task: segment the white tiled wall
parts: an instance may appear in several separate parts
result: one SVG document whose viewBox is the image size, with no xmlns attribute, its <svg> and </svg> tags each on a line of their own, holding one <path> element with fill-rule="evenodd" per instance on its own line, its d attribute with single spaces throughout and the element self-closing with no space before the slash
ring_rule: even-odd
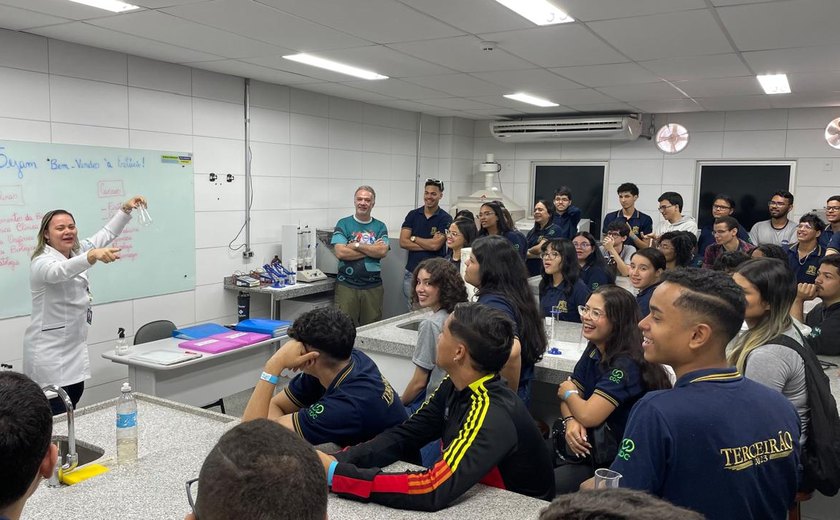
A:
<svg viewBox="0 0 840 520">
<path fill-rule="evenodd" d="M 125 327 L 130 335 L 145 322 L 167 318 L 181 326 L 203 321 L 233 322 L 236 294 L 222 290 L 222 276 L 262 264 L 280 252 L 279 235 L 281 225 L 301 222 L 320 227 L 333 225 L 337 219 L 352 213 L 352 193 L 359 184 L 370 184 L 379 192 L 374 214 L 396 233 L 407 211 L 414 207 L 418 114 L 257 82 L 251 85 L 251 146 L 254 195 L 251 232 L 254 260 L 244 264 L 241 253 L 227 248 L 243 224 L 245 202 L 244 79 L 0 29 L 0 139 L 155 149 L 194 153 L 196 225 L 196 289 L 189 292 L 97 305 L 89 338 L 93 375 L 83 399 L 84 404 L 116 396 L 119 380 L 127 378 L 125 367 L 101 360 L 100 354 L 113 346 L 117 327 Z M 464 175 L 457 188 L 466 192 L 472 156 L 472 121 L 449 122 L 447 135 L 441 137 L 438 117 L 422 116 L 422 177 L 441 177 L 448 183 L 452 171 Z M 23 333 L 29 317 L 0 320 L 0 360 L 21 367 Z M 459 155 L 440 155 L 441 139 L 456 141 Z M 251 309 L 267 311 L 267 303 L 254 298 Z M 211 184 L 208 173 L 217 173 L 221 179 Z M 234 175 L 233 183 L 223 181 L 226 174 Z M 445 175 L 440 171 L 440 161 L 446 162 Z"/>
<path fill-rule="evenodd" d="M 642 192 L 636 207 L 658 219 L 656 198 L 664 191 L 676 191 L 682 194 L 686 204 L 685 213 L 696 216 L 695 185 L 698 160 L 796 160 L 794 212 L 797 216 L 813 209 L 823 207 L 828 196 L 840 193 L 840 151 L 829 147 L 823 138 L 823 132 L 828 122 L 840 115 L 840 108 L 809 108 L 797 109 L 702 113 L 669 114 L 656 116 L 657 125 L 667 122 L 678 122 L 687 127 L 691 136 L 689 145 L 679 154 L 667 155 L 659 151 L 651 140 L 642 139 L 632 142 L 611 142 L 607 141 L 509 144 L 496 141 L 490 135 L 487 121 L 475 121 L 473 168 L 483 161 L 486 153 L 496 153 L 496 159 L 502 166 L 502 189 L 520 205 L 530 208 L 533 195 L 530 183 L 531 161 L 584 161 L 607 162 L 608 195 L 606 212 L 619 209 L 615 190 L 622 182 L 635 182 Z M 471 188 L 478 189 L 482 181 L 476 177 Z"/>
</svg>

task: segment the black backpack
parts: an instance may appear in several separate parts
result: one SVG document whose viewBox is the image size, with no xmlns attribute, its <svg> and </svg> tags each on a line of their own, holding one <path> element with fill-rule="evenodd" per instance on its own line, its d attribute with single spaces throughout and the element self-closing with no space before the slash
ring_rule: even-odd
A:
<svg viewBox="0 0 840 520">
<path fill-rule="evenodd" d="M 831 392 L 830 383 L 816 355 L 809 346 L 803 346 L 786 335 L 781 335 L 768 342 L 783 345 L 796 351 L 804 361 L 807 396 L 807 403 L 810 409 L 809 415 L 810 419 L 805 446 L 802 446 L 802 455 L 801 460 L 804 470 L 804 481 L 800 488 L 808 491 L 815 489 L 827 496 L 835 496 L 840 488 L 840 418 L 835 400 Z"/>
</svg>

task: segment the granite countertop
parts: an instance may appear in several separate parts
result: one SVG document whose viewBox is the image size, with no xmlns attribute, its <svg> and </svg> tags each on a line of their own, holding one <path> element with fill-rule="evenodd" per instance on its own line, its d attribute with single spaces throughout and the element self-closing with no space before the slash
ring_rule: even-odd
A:
<svg viewBox="0 0 840 520">
<path fill-rule="evenodd" d="M 229 290 L 268 294 L 273 295 L 274 300 L 280 300 L 296 298 L 304 296 L 326 292 L 333 290 L 335 285 L 335 278 L 328 276 L 326 280 L 321 280 L 309 283 L 299 282 L 294 285 L 288 286 L 281 288 L 273 288 L 269 286 L 253 287 L 240 287 L 230 283 L 228 278 L 225 279 L 224 289 Z"/>
<path fill-rule="evenodd" d="M 418 339 L 417 324 L 428 314 L 429 310 L 420 310 L 397 316 L 358 328 L 355 346 L 361 350 L 393 355 L 410 359 Z M 559 385 L 572 371 L 583 350 L 579 345 L 581 338 L 581 324 L 560 321 L 556 327 L 556 340 L 550 343 L 550 347 L 554 346 L 561 350 L 561 355 L 546 354 L 543 359 L 535 365 L 535 376 L 538 381 Z"/>
<path fill-rule="evenodd" d="M 28 501 L 21 518 L 25 520 L 128 519 L 182 519 L 189 510 L 185 489 L 185 481 L 197 477 L 204 459 L 222 434 L 239 422 L 237 418 L 137 393 L 139 433 L 138 462 L 125 466 L 116 465 L 115 410 L 116 399 L 81 409 L 76 414 L 76 435 L 78 440 L 104 448 L 105 454 L 95 462 L 109 467 L 110 471 L 70 487 L 48 488 L 44 482 Z M 437 513 L 427 513 L 397 510 L 374 504 L 364 504 L 330 495 L 328 508 L 330 520 L 382 519 L 387 520 L 407 519 L 492 518 L 536 518 L 547 502 L 478 484 L 449 508 Z M 54 435 L 66 435 L 66 423 L 63 415 L 55 420 Z M 396 471 L 415 468 L 405 463 L 396 463 L 387 469 Z"/>
</svg>

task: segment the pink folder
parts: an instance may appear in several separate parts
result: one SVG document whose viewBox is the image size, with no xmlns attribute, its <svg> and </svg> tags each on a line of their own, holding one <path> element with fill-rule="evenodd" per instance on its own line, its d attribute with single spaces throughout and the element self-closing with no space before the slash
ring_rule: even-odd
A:
<svg viewBox="0 0 840 520">
<path fill-rule="evenodd" d="M 233 330 L 231 331 L 217 334 L 210 336 L 212 338 L 234 343 L 240 346 L 250 345 L 256 343 L 272 338 L 272 336 L 268 334 L 238 331 Z"/>
<path fill-rule="evenodd" d="M 184 341 L 178 344 L 179 348 L 188 350 L 197 351 L 214 354 L 229 351 L 241 347 L 242 345 L 233 342 L 211 337 L 208 337 L 199 339 Z"/>
</svg>

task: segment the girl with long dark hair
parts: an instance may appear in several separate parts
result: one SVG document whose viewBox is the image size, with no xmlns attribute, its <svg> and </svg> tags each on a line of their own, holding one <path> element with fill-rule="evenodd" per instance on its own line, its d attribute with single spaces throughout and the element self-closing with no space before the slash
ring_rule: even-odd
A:
<svg viewBox="0 0 840 520">
<path fill-rule="evenodd" d="M 460 273 L 461 251 L 464 247 L 469 247 L 472 242 L 476 237 L 477 231 L 473 220 L 462 217 L 457 217 L 449 227 L 446 233 L 446 242 L 448 250 L 447 257 L 453 264 Z"/>
<path fill-rule="evenodd" d="M 539 199 L 534 206 L 533 216 L 535 222 L 534 227 L 530 230 L 526 236 L 527 245 L 528 247 L 526 265 L 530 276 L 535 276 L 540 274 L 542 264 L 541 260 L 542 246 L 545 241 L 554 238 L 559 238 L 559 229 L 552 221 L 554 214 L 554 205 L 543 199 Z"/>
<path fill-rule="evenodd" d="M 504 214 L 502 205 L 498 201 L 493 201 L 482 204 L 478 215 L 480 228 L 478 236 L 500 235 L 509 240 L 524 263 L 526 259 L 527 248 L 527 244 L 525 236 L 517 230 L 511 228 Z"/>
<path fill-rule="evenodd" d="M 561 412 L 565 425 L 565 438 L 568 451 L 581 458 L 589 454 L 592 447 L 587 438 L 587 428 L 597 428 L 605 422 L 614 438 L 620 442 L 632 407 L 647 391 L 671 388 L 671 384 L 665 369 L 660 365 L 647 362 L 644 358 L 641 332 L 637 325 L 640 320 L 638 307 L 633 296 L 625 289 L 612 285 L 605 285 L 595 290 L 580 311 L 583 325 L 583 336 L 589 341 L 570 378 L 559 386 L 558 395 L 561 400 Z M 580 464 L 562 464 L 555 469 L 555 481 L 558 493 L 576 491 L 584 480 L 592 477 L 595 469 L 591 463 L 584 462 Z"/>
<path fill-rule="evenodd" d="M 615 283 L 615 276 L 608 271 L 605 260 L 598 247 L 598 245 L 593 235 L 588 232 L 580 232 L 575 235 L 572 241 L 577 256 L 577 260 L 580 267 L 581 278 L 590 290 L 595 290 L 600 286 Z"/>
<path fill-rule="evenodd" d="M 569 239 L 562 238 L 549 240 L 543 243 L 542 248 L 543 275 L 539 286 L 540 308 L 545 317 L 551 316 L 561 321 L 580 322 L 578 307 L 584 304 L 589 297 L 590 291 L 579 276 L 579 267 L 574 247 Z"/>
<path fill-rule="evenodd" d="M 679 267 L 688 267 L 692 261 L 694 257 L 697 241 L 696 237 L 693 233 L 682 231 L 665 232 L 659 239 L 657 248 L 662 252 L 666 260 L 666 269 L 671 269 Z"/>
<path fill-rule="evenodd" d="M 499 236 L 479 237 L 473 244 L 472 255 L 466 262 L 465 281 L 478 288 L 478 302 L 505 312 L 516 323 L 516 336 L 509 360 L 501 372 L 502 377 L 506 378 L 510 386 L 529 405 L 531 385 L 534 376 L 534 364 L 542 358 L 547 344 L 544 323 L 527 283 L 527 272 L 516 251 L 508 241 Z"/>
</svg>

